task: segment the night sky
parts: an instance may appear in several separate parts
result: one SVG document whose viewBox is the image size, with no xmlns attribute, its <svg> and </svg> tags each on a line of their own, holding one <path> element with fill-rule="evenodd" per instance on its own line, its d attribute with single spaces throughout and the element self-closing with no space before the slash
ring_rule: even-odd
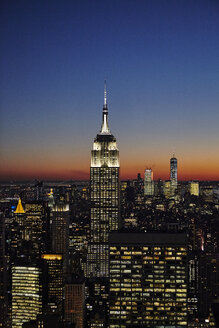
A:
<svg viewBox="0 0 219 328">
<path fill-rule="evenodd" d="M 219 4 L 218 0 L 149 0 L 126 1 L 118 0 L 102 1 L 64 0 L 1 0 L 0 5 L 0 39 L 1 45 L 0 68 L 0 179 L 89 179 L 90 153 L 94 137 L 100 131 L 102 114 L 104 80 L 107 79 L 109 118 L 110 129 L 117 139 L 120 154 L 121 178 L 134 178 L 138 172 L 143 174 L 145 167 L 152 167 L 155 178 L 169 179 L 169 160 L 174 152 L 178 160 L 179 179 L 219 179 Z"/>
</svg>

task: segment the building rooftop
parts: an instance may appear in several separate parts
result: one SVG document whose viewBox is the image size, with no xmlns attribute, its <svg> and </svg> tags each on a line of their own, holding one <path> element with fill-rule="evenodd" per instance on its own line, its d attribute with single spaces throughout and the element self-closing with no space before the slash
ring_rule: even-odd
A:
<svg viewBox="0 0 219 328">
<path fill-rule="evenodd" d="M 141 233 L 133 232 L 112 232 L 109 236 L 109 242 L 110 244 L 131 245 L 146 244 L 145 245 L 151 244 L 152 245 L 173 245 L 171 244 L 180 245 L 186 245 L 187 243 L 187 238 L 185 233 L 157 233 L 143 232 L 145 233 L 139 232 Z"/>
</svg>

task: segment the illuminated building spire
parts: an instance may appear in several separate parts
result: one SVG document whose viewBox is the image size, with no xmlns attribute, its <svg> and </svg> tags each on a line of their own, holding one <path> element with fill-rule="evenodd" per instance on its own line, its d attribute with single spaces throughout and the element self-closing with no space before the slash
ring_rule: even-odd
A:
<svg viewBox="0 0 219 328">
<path fill-rule="evenodd" d="M 104 82 L 104 108 L 107 108 L 107 97 L 106 84 L 106 79 Z"/>
<path fill-rule="evenodd" d="M 111 134 L 108 124 L 108 116 L 107 99 L 106 82 L 105 80 L 104 85 L 104 104 L 103 108 L 102 123 L 101 129 L 100 133 L 103 134 Z"/>
<path fill-rule="evenodd" d="M 21 198 L 19 198 L 18 204 L 16 210 L 13 212 L 17 214 L 22 214 L 26 212 L 24 210 L 21 202 Z"/>
</svg>

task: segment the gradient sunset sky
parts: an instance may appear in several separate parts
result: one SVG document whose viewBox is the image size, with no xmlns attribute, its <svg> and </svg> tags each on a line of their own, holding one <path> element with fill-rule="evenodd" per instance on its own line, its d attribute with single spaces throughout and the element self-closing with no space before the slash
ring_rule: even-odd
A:
<svg viewBox="0 0 219 328">
<path fill-rule="evenodd" d="M 110 0 L 106 1 L 92 0 L 87 1 L 77 0 L 2 0 L 0 4 L 0 37 L 1 45 L 0 70 L 0 179 L 89 179 L 90 155 L 93 139 L 100 129 L 103 103 L 103 87 L 105 78 L 107 82 L 110 129 L 117 139 L 120 154 L 121 178 L 135 178 L 138 172 L 143 174 L 145 167 L 152 167 L 155 178 L 169 179 L 169 161 L 174 151 L 178 161 L 179 179 L 219 180 L 219 0 Z"/>
</svg>

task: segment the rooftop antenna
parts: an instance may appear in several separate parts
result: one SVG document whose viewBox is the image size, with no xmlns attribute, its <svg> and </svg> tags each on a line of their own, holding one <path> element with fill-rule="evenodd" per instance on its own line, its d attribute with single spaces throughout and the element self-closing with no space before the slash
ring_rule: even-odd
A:
<svg viewBox="0 0 219 328">
<path fill-rule="evenodd" d="M 106 79 L 104 82 L 104 108 L 107 108 L 107 97 L 106 84 Z"/>
</svg>

